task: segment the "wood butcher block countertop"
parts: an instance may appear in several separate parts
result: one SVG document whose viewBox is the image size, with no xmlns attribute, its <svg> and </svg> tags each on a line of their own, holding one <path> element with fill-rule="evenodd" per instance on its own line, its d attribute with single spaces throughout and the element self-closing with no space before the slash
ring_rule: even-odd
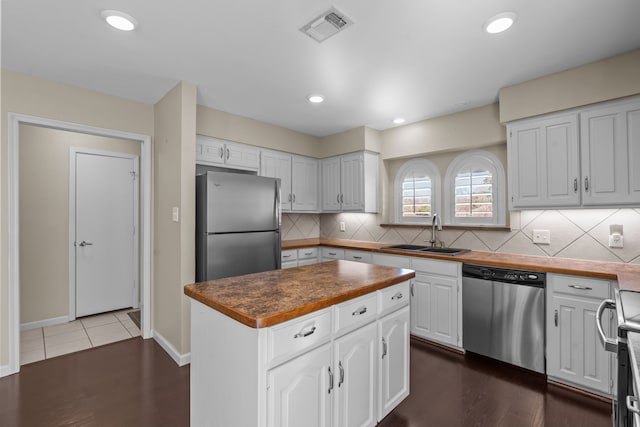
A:
<svg viewBox="0 0 640 427">
<path fill-rule="evenodd" d="M 508 268 L 523 269 L 538 271 L 601 278 L 612 280 L 617 280 L 619 289 L 623 290 L 640 292 L 640 265 L 563 258 L 522 255 L 477 251 L 472 251 L 456 256 L 429 254 L 383 249 L 395 243 L 370 242 L 351 240 L 319 238 L 321 239 L 310 239 L 283 241 L 282 249 L 292 249 L 319 245 L 340 248 L 392 254 L 445 260 Z"/>
<path fill-rule="evenodd" d="M 415 274 L 412 270 L 374 265 L 342 260 L 338 260 L 296 268 L 270 271 L 186 285 L 183 292 L 188 296 L 250 327 L 259 328 L 271 326 L 335 304 L 343 302 L 413 278 Z"/>
</svg>

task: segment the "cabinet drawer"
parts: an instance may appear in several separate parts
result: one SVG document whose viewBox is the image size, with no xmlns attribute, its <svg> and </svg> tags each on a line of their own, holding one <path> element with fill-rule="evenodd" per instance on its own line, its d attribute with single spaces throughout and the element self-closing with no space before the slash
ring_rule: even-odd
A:
<svg viewBox="0 0 640 427">
<path fill-rule="evenodd" d="M 344 259 L 344 255 L 345 251 L 342 249 L 323 247 L 321 250 L 323 259 Z"/>
<path fill-rule="evenodd" d="M 547 286 L 554 292 L 580 296 L 601 299 L 609 298 L 611 294 L 610 282 L 607 280 L 582 277 L 552 274 L 547 274 Z"/>
<path fill-rule="evenodd" d="M 297 255 L 298 251 L 294 249 L 290 250 L 285 250 L 281 251 L 281 259 L 283 263 L 286 262 L 293 261 L 297 260 Z"/>
<path fill-rule="evenodd" d="M 372 259 L 372 253 L 369 252 L 357 251 L 346 250 L 344 259 L 354 261 L 366 263 L 371 263 Z"/>
<path fill-rule="evenodd" d="M 434 274 L 458 277 L 459 266 L 459 262 L 444 261 L 422 258 L 413 257 L 412 260 L 412 266 L 413 270 Z"/>
<path fill-rule="evenodd" d="M 309 247 L 311 248 L 306 248 L 298 249 L 297 253 L 298 259 L 299 260 L 305 259 L 316 258 L 318 257 L 318 248 L 316 247 Z"/>
<path fill-rule="evenodd" d="M 377 311 L 377 297 L 375 293 L 372 293 L 343 303 L 335 306 L 335 325 L 334 329 L 337 336 L 345 332 L 368 323 L 376 319 Z"/>
<path fill-rule="evenodd" d="M 410 281 L 406 281 L 378 291 L 378 314 L 384 314 L 393 311 L 408 304 L 410 300 Z"/>
<path fill-rule="evenodd" d="M 330 340 L 331 336 L 331 309 L 329 308 L 271 327 L 268 331 L 268 363 L 277 359 L 286 360 L 290 356 L 296 355 L 305 350 Z"/>
<path fill-rule="evenodd" d="M 316 264 L 318 263 L 318 259 L 316 258 L 310 258 L 308 259 L 304 259 L 298 260 L 298 266 L 302 266 Z"/>
</svg>

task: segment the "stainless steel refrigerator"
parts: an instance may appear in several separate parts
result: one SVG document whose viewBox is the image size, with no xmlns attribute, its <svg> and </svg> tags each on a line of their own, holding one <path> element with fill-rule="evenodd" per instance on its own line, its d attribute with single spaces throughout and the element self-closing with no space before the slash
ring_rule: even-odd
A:
<svg viewBox="0 0 640 427">
<path fill-rule="evenodd" d="M 280 183 L 278 179 L 223 172 L 210 172 L 196 176 L 196 281 L 203 281 L 277 269 L 281 267 L 280 202 Z"/>
</svg>

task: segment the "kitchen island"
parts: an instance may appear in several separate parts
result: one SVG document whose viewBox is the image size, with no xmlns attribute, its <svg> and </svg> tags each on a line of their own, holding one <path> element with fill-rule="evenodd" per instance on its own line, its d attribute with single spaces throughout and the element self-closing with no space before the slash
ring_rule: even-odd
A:
<svg viewBox="0 0 640 427">
<path fill-rule="evenodd" d="M 375 425 L 409 394 L 409 280 L 416 274 L 411 270 L 340 260 L 285 270 L 278 270 L 188 285 L 183 290 L 191 299 L 191 426 L 322 426 Z"/>
</svg>

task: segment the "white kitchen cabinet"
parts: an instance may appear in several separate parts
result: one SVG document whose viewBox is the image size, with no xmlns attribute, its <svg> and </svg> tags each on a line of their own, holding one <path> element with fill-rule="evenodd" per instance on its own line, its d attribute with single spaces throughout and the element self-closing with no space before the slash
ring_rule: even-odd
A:
<svg viewBox="0 0 640 427">
<path fill-rule="evenodd" d="M 377 198 L 378 180 L 378 155 L 370 152 L 359 152 L 321 160 L 322 184 L 322 211 L 328 211 L 378 212 Z"/>
<path fill-rule="evenodd" d="M 617 206 L 640 203 L 640 171 L 636 166 L 640 160 L 640 98 L 635 97 L 509 123 L 507 127 L 508 141 L 509 184 L 511 206 L 516 209 L 523 208 Z"/>
<path fill-rule="evenodd" d="M 308 265 L 315 264 L 319 262 L 319 251 L 318 247 L 310 247 L 308 248 L 302 248 L 298 249 L 297 257 L 298 261 L 298 266 Z"/>
<path fill-rule="evenodd" d="M 378 375 L 380 381 L 378 397 L 379 401 L 378 408 L 378 421 L 382 420 L 394 408 L 409 394 L 409 376 L 410 372 L 409 361 L 409 353 L 410 349 L 409 334 L 410 323 L 409 306 L 383 317 L 379 322 L 378 327 L 381 347 L 380 352 Z"/>
<path fill-rule="evenodd" d="M 412 279 L 411 290 L 411 334 L 426 339 L 431 340 L 454 347 L 461 348 L 462 344 L 461 293 L 461 263 L 413 257 L 412 262 L 412 267 L 416 272 L 416 277 Z"/>
<path fill-rule="evenodd" d="M 578 117 L 576 113 L 540 119 L 527 120 L 508 125 L 508 160 L 510 176 L 509 186 L 512 206 L 516 208 L 546 207 L 553 206 L 579 206 L 580 202 L 578 134 Z"/>
<path fill-rule="evenodd" d="M 257 171 L 260 165 L 260 153 L 257 148 L 241 144 L 200 135 L 196 135 L 196 163 L 205 165 L 220 166 L 230 168 Z"/>
<path fill-rule="evenodd" d="M 334 397 L 334 427 L 370 427 L 376 425 L 377 409 L 377 379 L 378 344 L 376 323 L 371 323 L 334 341 L 334 371 L 335 378 Z"/>
<path fill-rule="evenodd" d="M 549 379 L 608 396 L 613 392 L 612 353 L 606 352 L 599 340 L 596 322 L 596 311 L 602 300 L 610 297 L 611 285 L 609 281 L 604 280 L 553 274 L 547 274 L 547 317 L 546 321 L 547 337 L 547 374 Z M 603 316 L 603 326 L 608 335 L 611 335 L 612 312 Z"/>
<path fill-rule="evenodd" d="M 321 247 L 321 254 L 322 260 L 323 262 L 328 261 L 330 261 L 340 259 L 344 259 L 345 253 L 344 249 L 339 249 L 331 247 Z"/>
<path fill-rule="evenodd" d="M 599 107 L 594 107 L 580 114 L 581 132 L 582 173 L 583 177 L 584 195 L 583 201 L 584 205 L 606 205 L 637 204 L 640 200 L 640 172 L 637 166 L 640 161 L 640 100 L 609 103 Z"/>
<path fill-rule="evenodd" d="M 298 251 L 295 249 L 288 250 L 281 250 L 281 268 L 284 269 L 296 267 L 298 266 L 298 260 L 297 255 Z"/>
<path fill-rule="evenodd" d="M 280 178 L 281 182 L 281 209 L 285 212 L 296 211 L 294 212 L 317 211 L 319 207 L 319 193 L 318 189 L 319 179 L 319 161 L 316 159 L 279 152 L 264 150 L 261 154 L 261 162 L 260 175 L 269 177 Z"/>
<path fill-rule="evenodd" d="M 331 402 L 335 373 L 331 371 L 331 345 L 327 344 L 321 347 L 296 358 L 268 372 L 268 406 L 267 410 L 269 427 L 294 426 L 331 427 Z"/>
<path fill-rule="evenodd" d="M 372 264 L 375 264 L 388 266 L 402 268 L 411 268 L 411 258 L 407 256 L 389 255 L 390 254 L 372 253 Z"/>
<path fill-rule="evenodd" d="M 319 173 L 319 160 L 300 156 L 292 156 L 292 211 L 317 211 L 319 208 L 319 193 L 318 189 Z"/>
<path fill-rule="evenodd" d="M 260 163 L 260 175 L 265 177 L 278 178 L 281 180 L 281 211 L 286 212 L 291 211 L 292 207 L 292 155 L 286 153 L 271 151 L 262 151 Z"/>
<path fill-rule="evenodd" d="M 372 263 L 372 252 L 363 251 L 349 250 L 345 250 L 344 260 L 347 260 L 366 263 Z"/>
</svg>

